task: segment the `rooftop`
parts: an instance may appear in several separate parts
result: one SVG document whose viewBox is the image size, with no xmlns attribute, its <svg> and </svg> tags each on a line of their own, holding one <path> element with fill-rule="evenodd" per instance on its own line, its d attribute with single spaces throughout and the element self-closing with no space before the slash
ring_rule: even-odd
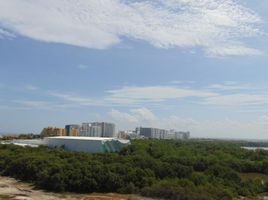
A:
<svg viewBox="0 0 268 200">
<path fill-rule="evenodd" d="M 120 140 L 120 141 L 122 140 L 117 138 L 101 137 L 88 137 L 72 136 L 58 136 L 56 137 L 47 137 L 50 139 L 63 139 L 78 140 L 95 140 L 99 141 L 102 140 L 100 141 L 107 140 Z"/>
</svg>

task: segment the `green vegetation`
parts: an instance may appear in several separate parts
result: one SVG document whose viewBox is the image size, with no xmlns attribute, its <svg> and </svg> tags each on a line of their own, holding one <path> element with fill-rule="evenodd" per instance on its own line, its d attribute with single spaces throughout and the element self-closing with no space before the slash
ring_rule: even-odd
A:
<svg viewBox="0 0 268 200">
<path fill-rule="evenodd" d="M 3 195 L 0 195 L 0 200 L 12 200 L 13 198 Z"/>
<path fill-rule="evenodd" d="M 54 149 L 49 149 L 45 147 L 33 148 L 27 147 L 25 148 L 12 145 L 0 145 L 0 172 L 2 175 L 14 177 L 21 180 L 30 182 L 41 188 L 52 191 L 87 192 L 103 192 L 136 193 L 146 196 L 177 200 L 227 199 L 225 200 L 236 198 L 240 196 L 255 197 L 260 194 L 268 192 L 268 151 L 260 150 L 252 151 L 239 148 L 246 143 L 237 142 L 215 141 L 197 141 L 193 140 L 187 141 L 140 140 L 134 140 L 132 144 L 118 153 L 104 154 L 94 154 L 74 152 L 67 152 L 60 148 Z"/>
<path fill-rule="evenodd" d="M 26 134 L 21 134 L 17 135 L 16 133 L 16 135 L 10 134 L 4 135 L 0 135 L 0 141 L 2 140 L 6 141 L 4 140 L 20 139 L 37 139 L 41 138 L 41 136 L 36 134 L 30 133 Z"/>
<path fill-rule="evenodd" d="M 268 182 L 268 175 L 263 174 L 259 173 L 240 173 L 240 176 L 242 180 L 254 180 L 258 179 L 263 181 Z"/>
</svg>

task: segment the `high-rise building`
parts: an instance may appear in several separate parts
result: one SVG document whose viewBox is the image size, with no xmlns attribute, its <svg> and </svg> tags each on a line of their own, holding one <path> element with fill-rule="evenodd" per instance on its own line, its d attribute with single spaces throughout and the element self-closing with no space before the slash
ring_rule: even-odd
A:
<svg viewBox="0 0 268 200">
<path fill-rule="evenodd" d="M 91 123 L 82 123 L 82 126 L 80 127 L 79 136 L 95 137 L 101 137 L 102 135 L 102 130 L 101 126 L 92 125 Z"/>
<path fill-rule="evenodd" d="M 178 139 L 189 139 L 190 137 L 190 132 L 185 132 L 179 131 L 181 132 L 175 132 L 175 138 Z"/>
<path fill-rule="evenodd" d="M 93 122 L 91 123 L 82 123 L 82 124 L 79 130 L 79 136 L 96 137 L 116 137 L 115 129 L 115 125 L 111 123 L 101 122 Z"/>
<path fill-rule="evenodd" d="M 80 125 L 73 124 L 71 125 L 66 125 L 65 128 L 66 132 L 66 136 L 78 136 L 79 134 Z"/>
<path fill-rule="evenodd" d="M 148 127 L 150 128 L 139 127 L 137 128 L 136 129 L 137 137 L 141 137 L 157 139 L 189 139 L 190 135 L 190 132 L 177 132 L 173 130 L 169 130 L 154 128 Z"/>
<path fill-rule="evenodd" d="M 40 135 L 42 138 L 45 137 L 62 136 L 65 136 L 66 134 L 66 132 L 64 128 L 48 127 L 46 128 L 44 128 L 41 133 Z"/>
<path fill-rule="evenodd" d="M 88 123 L 82 123 L 82 124 L 79 131 L 79 136 L 89 136 L 89 134 L 90 124 Z"/>
<path fill-rule="evenodd" d="M 91 126 L 90 129 L 90 136 L 95 137 L 101 137 L 102 135 L 102 128 L 99 126 Z"/>
<path fill-rule="evenodd" d="M 142 136 L 148 138 L 163 139 L 165 138 L 165 133 L 166 135 L 167 131 L 163 129 L 153 128 L 148 128 L 140 127 L 136 129 L 137 134 L 140 136 Z"/>
<path fill-rule="evenodd" d="M 116 125 L 112 123 L 102 122 L 95 122 L 91 123 L 91 126 L 94 127 L 94 126 L 96 127 L 100 127 L 101 129 L 101 137 L 116 137 L 115 126 Z"/>
</svg>

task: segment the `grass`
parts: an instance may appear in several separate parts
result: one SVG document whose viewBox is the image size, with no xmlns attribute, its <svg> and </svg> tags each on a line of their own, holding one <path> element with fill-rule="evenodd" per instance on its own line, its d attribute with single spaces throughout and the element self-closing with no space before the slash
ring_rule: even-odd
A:
<svg viewBox="0 0 268 200">
<path fill-rule="evenodd" d="M 0 195 L 0 200 L 11 200 L 14 199 L 10 197 L 5 195 Z"/>
<path fill-rule="evenodd" d="M 263 174 L 259 173 L 240 173 L 240 176 L 242 180 L 254 180 L 259 179 L 265 182 L 268 182 L 268 175 Z"/>
</svg>

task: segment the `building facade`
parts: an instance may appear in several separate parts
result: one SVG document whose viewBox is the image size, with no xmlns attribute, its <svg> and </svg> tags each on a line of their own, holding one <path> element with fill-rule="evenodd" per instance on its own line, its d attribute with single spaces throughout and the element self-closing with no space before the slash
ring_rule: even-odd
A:
<svg viewBox="0 0 268 200">
<path fill-rule="evenodd" d="M 175 132 L 175 138 L 178 139 L 189 139 L 190 137 L 190 132 L 185 132 L 179 131 L 181 132 Z"/>
<path fill-rule="evenodd" d="M 111 123 L 103 122 L 93 122 L 91 123 L 82 123 L 82 125 L 75 125 L 77 124 L 67 125 L 65 126 L 66 136 L 75 136 L 94 137 L 107 137 L 111 138 L 113 137 L 117 137 L 117 135 L 115 129 L 115 124 Z"/>
<path fill-rule="evenodd" d="M 113 138 L 93 137 L 48 137 L 45 142 L 48 147 L 53 147 L 51 148 L 58 147 L 64 147 L 64 149 L 74 151 L 89 152 L 96 153 L 117 152 L 118 152 L 124 147 L 130 144 L 130 140 L 124 140 Z"/>
<path fill-rule="evenodd" d="M 101 129 L 101 137 L 116 137 L 115 124 L 111 123 L 103 122 L 92 122 L 91 125 L 93 127 L 100 127 Z"/>
<path fill-rule="evenodd" d="M 94 137 L 101 137 L 102 135 L 102 130 L 101 126 L 92 125 L 91 123 L 82 123 L 82 126 L 80 127 L 79 136 Z"/>
<path fill-rule="evenodd" d="M 190 135 L 190 132 L 177 132 L 173 130 L 168 130 L 155 128 L 147 127 L 149 128 L 139 127 L 135 129 L 137 130 L 136 131 L 137 137 L 144 138 L 161 139 L 189 139 Z"/>
<path fill-rule="evenodd" d="M 155 128 L 150 128 L 138 127 L 140 128 L 136 128 L 136 131 L 138 135 L 146 138 L 165 139 L 166 139 L 168 132 L 167 130 Z"/>
<path fill-rule="evenodd" d="M 41 133 L 40 135 L 42 138 L 46 137 L 61 136 L 66 136 L 66 132 L 64 128 L 48 127 L 46 128 L 44 128 Z"/>
<path fill-rule="evenodd" d="M 80 125 L 74 124 L 70 125 L 67 125 L 65 126 L 66 136 L 79 136 Z"/>
</svg>

